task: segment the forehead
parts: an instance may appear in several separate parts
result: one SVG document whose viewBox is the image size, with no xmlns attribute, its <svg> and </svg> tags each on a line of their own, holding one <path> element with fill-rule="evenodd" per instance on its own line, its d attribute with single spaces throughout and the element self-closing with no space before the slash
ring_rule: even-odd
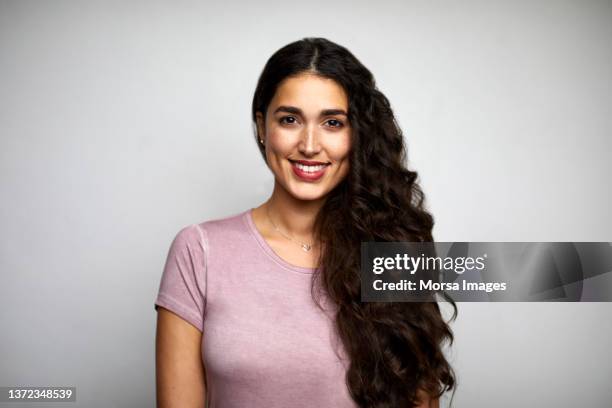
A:
<svg viewBox="0 0 612 408">
<path fill-rule="evenodd" d="M 310 111 L 315 112 L 324 109 L 336 108 L 348 110 L 348 99 L 345 91 L 337 82 L 331 79 L 311 74 L 301 74 L 298 76 L 287 78 L 280 83 L 275 95 L 270 104 L 271 106 L 288 105 L 299 107 L 306 112 Z"/>
</svg>

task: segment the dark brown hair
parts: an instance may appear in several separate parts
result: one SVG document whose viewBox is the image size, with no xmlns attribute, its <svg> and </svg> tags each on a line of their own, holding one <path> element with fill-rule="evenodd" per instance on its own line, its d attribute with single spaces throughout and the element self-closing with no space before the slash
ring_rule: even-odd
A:
<svg viewBox="0 0 612 408">
<path fill-rule="evenodd" d="M 444 341 L 452 343 L 453 335 L 436 302 L 415 303 L 385 302 L 360 302 L 360 246 L 362 241 L 404 241 L 419 242 L 432 241 L 433 216 L 424 208 L 424 196 L 417 182 L 417 173 L 406 168 L 406 151 L 402 133 L 396 121 L 388 99 L 378 90 L 372 73 L 346 48 L 323 38 L 304 38 L 280 49 L 268 60 L 258 81 L 252 104 L 252 121 L 256 124 L 256 113 L 261 112 L 265 118 L 268 106 L 280 83 L 286 78 L 307 72 L 335 80 L 347 91 L 349 106 L 348 119 L 352 128 L 349 174 L 328 196 L 315 221 L 315 235 L 324 244 L 317 273 L 313 274 L 313 289 L 319 283 L 337 307 L 335 319 L 337 332 L 350 359 L 346 380 L 350 395 L 360 407 L 377 408 L 413 407 L 418 404 L 417 392 L 422 391 L 435 398 L 455 387 L 455 376 L 442 351 Z M 265 161 L 265 151 L 255 131 L 255 140 Z M 452 320 L 457 316 L 456 304 L 449 300 L 454 310 Z"/>
</svg>

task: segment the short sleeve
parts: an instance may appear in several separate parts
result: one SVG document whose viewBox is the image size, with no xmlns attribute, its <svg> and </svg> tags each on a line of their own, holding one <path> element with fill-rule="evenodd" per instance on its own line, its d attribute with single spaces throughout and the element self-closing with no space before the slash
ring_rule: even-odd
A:
<svg viewBox="0 0 612 408">
<path fill-rule="evenodd" d="M 193 325 L 199 330 L 203 332 L 203 326 L 206 296 L 206 288 L 205 235 L 200 227 L 195 224 L 183 228 L 178 232 L 170 246 L 163 272 L 154 308 L 157 310 L 159 306 L 166 308 Z"/>
</svg>

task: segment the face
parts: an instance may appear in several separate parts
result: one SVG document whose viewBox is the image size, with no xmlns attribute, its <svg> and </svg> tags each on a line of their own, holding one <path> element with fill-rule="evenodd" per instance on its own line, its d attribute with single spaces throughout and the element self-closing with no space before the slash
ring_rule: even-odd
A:
<svg viewBox="0 0 612 408">
<path fill-rule="evenodd" d="M 351 130 L 347 115 L 348 109 L 348 98 L 343 88 L 333 80 L 310 74 L 302 74 L 284 80 L 279 86 L 266 112 L 265 121 L 262 113 L 257 113 L 257 123 L 259 135 L 264 141 L 267 164 L 274 174 L 277 182 L 294 197 L 303 200 L 314 200 L 322 198 L 337 186 L 347 175 L 349 168 L 349 158 Z"/>
</svg>

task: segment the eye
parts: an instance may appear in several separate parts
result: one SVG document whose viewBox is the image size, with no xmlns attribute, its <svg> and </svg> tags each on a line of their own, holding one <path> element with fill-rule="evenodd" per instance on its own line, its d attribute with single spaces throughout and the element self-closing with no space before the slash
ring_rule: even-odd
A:
<svg viewBox="0 0 612 408">
<path fill-rule="evenodd" d="M 339 128 L 344 126 L 344 124 L 340 121 L 336 119 L 331 119 L 327 121 L 331 126 L 332 127 Z"/>
<path fill-rule="evenodd" d="M 280 117 L 279 123 L 284 124 L 292 124 L 296 123 L 296 118 L 292 116 L 285 116 L 281 118 Z"/>
</svg>

